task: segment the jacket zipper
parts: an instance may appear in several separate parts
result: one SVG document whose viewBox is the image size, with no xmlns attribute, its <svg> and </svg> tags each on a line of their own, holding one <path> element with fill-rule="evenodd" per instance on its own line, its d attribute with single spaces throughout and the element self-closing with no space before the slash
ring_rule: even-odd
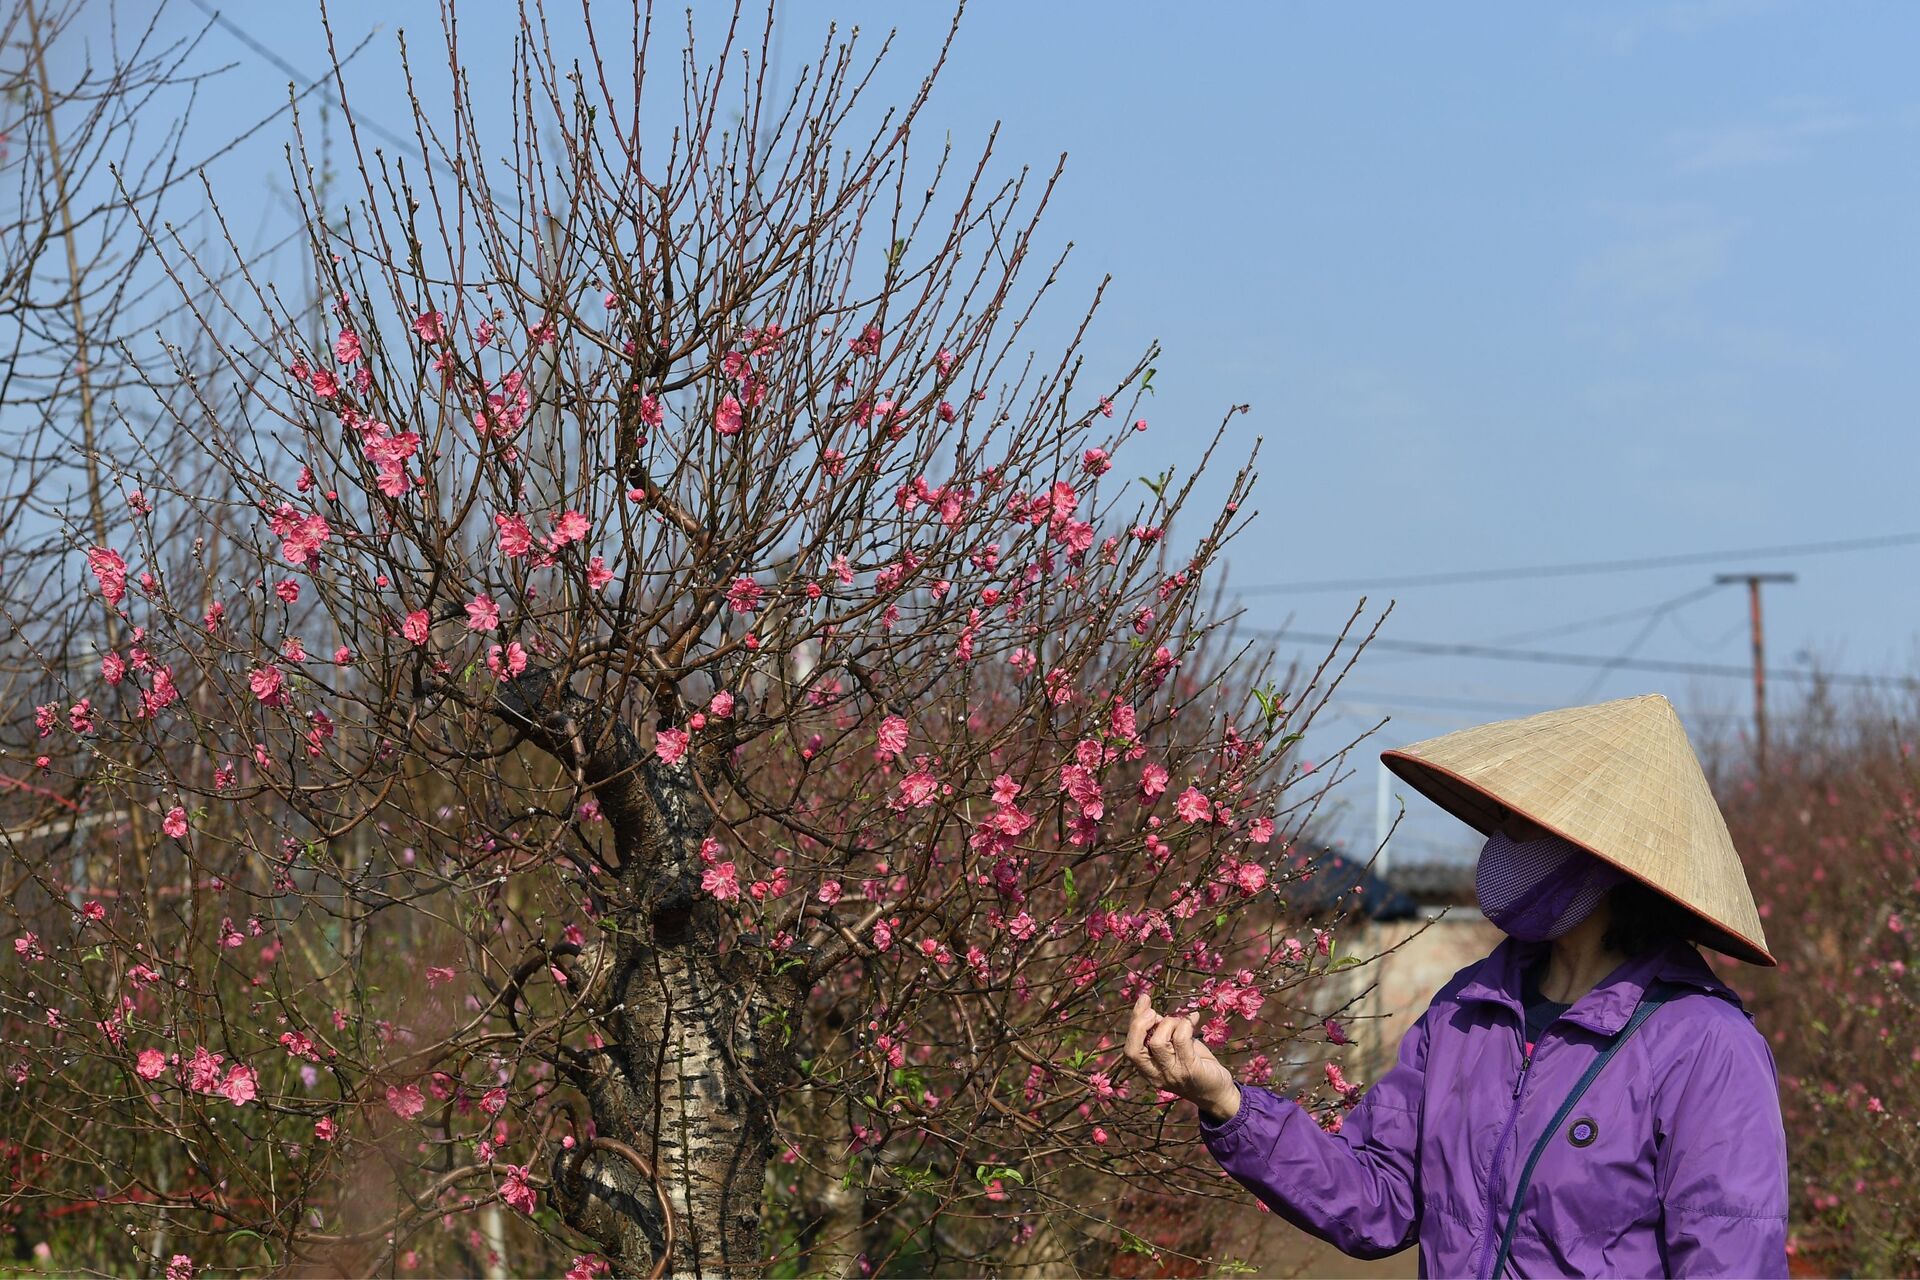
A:
<svg viewBox="0 0 1920 1280">
<path fill-rule="evenodd" d="M 1482 1252 L 1474 1270 L 1484 1280 L 1494 1280 L 1489 1275 L 1498 1246 L 1498 1235 L 1501 1230 L 1496 1195 L 1496 1179 L 1501 1177 L 1504 1157 L 1515 1130 L 1525 1085 L 1533 1057 L 1538 1048 L 1538 1041 L 1531 1048 L 1525 1043 L 1524 1028 L 1521 1033 L 1522 1060 L 1512 1093 L 1512 1105 L 1496 1147 L 1489 1170 L 1485 1203 L 1485 1222 L 1482 1233 Z"/>
</svg>

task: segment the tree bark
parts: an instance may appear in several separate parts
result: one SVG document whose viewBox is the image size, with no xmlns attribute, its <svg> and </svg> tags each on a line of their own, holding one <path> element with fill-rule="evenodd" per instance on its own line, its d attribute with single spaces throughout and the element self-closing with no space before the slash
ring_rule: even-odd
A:
<svg viewBox="0 0 1920 1280">
<path fill-rule="evenodd" d="M 597 706 L 549 677 L 530 673 L 503 693 L 503 716 L 577 772 L 595 792 L 612 829 L 620 865 L 606 914 L 614 928 L 608 977 L 591 985 L 589 1002 L 604 1045 L 569 1062 L 569 1075 L 585 1096 L 596 1136 L 612 1143 L 581 1143 L 553 1154 L 553 1199 L 570 1226 L 595 1240 L 620 1276 L 726 1277 L 759 1272 L 766 1174 L 775 1133 L 770 1098 L 788 1064 L 786 1024 L 802 995 L 794 980 L 765 979 L 764 952 L 735 938 L 723 905 L 701 890 L 699 852 L 713 818 L 693 770 L 710 762 L 698 752 L 671 766 L 641 752 L 632 734 Z"/>
</svg>

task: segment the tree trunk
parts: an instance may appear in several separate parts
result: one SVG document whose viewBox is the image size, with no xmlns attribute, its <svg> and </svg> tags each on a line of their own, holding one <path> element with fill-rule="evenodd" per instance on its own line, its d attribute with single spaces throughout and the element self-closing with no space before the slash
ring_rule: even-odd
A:
<svg viewBox="0 0 1920 1280">
<path fill-rule="evenodd" d="M 724 908 L 699 888 L 699 848 L 712 820 L 685 764 L 671 766 L 642 764 L 645 812 L 638 823 L 615 823 L 624 891 L 609 977 L 593 998 L 606 1045 L 573 1074 L 587 1096 L 596 1136 L 626 1146 L 626 1154 L 607 1144 L 556 1156 L 555 1199 L 570 1225 L 598 1240 L 619 1275 L 646 1275 L 667 1251 L 665 1275 L 716 1277 L 758 1272 L 765 1184 L 774 1130 L 768 1095 L 786 1058 L 785 1018 L 794 1008 L 793 992 L 772 993 L 759 981 L 761 952 L 738 943 L 727 953 Z M 671 1206 L 671 1244 L 659 1200 Z M 632 1153 L 644 1157 L 656 1175 L 635 1164 Z"/>
</svg>

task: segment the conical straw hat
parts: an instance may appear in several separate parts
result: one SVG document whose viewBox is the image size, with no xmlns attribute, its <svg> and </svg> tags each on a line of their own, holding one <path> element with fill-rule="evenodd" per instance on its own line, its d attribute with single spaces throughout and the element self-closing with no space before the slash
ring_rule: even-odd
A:
<svg viewBox="0 0 1920 1280">
<path fill-rule="evenodd" d="M 1744 868 L 1680 720 L 1665 696 L 1651 694 L 1470 728 L 1382 753 L 1383 763 L 1433 801 L 1485 835 L 1499 823 L 1504 807 L 1575 843 L 1681 904 L 1701 919 L 1697 940 L 1732 956 L 1760 965 L 1773 965 Z"/>
</svg>

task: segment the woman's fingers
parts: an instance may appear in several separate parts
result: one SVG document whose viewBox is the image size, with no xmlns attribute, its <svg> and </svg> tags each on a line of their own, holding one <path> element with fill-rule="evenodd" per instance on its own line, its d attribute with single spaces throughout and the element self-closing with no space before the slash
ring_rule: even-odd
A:
<svg viewBox="0 0 1920 1280">
<path fill-rule="evenodd" d="M 1199 1062 L 1195 1047 L 1196 1021 L 1192 1015 L 1160 1016 L 1153 1011 L 1148 993 L 1144 991 L 1135 1000 L 1125 1047 L 1126 1056 L 1155 1086 L 1182 1093 L 1191 1082 Z"/>
<path fill-rule="evenodd" d="M 1147 1038 L 1146 1049 L 1156 1071 L 1162 1078 L 1178 1078 L 1179 1056 L 1172 1046 L 1172 1039 L 1178 1027 L 1186 1024 L 1185 1018 L 1169 1016 L 1161 1018 Z"/>
<path fill-rule="evenodd" d="M 1146 1038 L 1158 1020 L 1151 1004 L 1149 992 L 1143 988 L 1134 1004 L 1126 1042 L 1126 1055 L 1136 1063 L 1140 1062 Z"/>
<path fill-rule="evenodd" d="M 1184 1070 L 1190 1069 L 1193 1057 L 1194 1024 L 1190 1017 L 1181 1017 L 1175 1020 L 1177 1024 L 1170 1037 L 1170 1046 L 1177 1061 Z"/>
</svg>

